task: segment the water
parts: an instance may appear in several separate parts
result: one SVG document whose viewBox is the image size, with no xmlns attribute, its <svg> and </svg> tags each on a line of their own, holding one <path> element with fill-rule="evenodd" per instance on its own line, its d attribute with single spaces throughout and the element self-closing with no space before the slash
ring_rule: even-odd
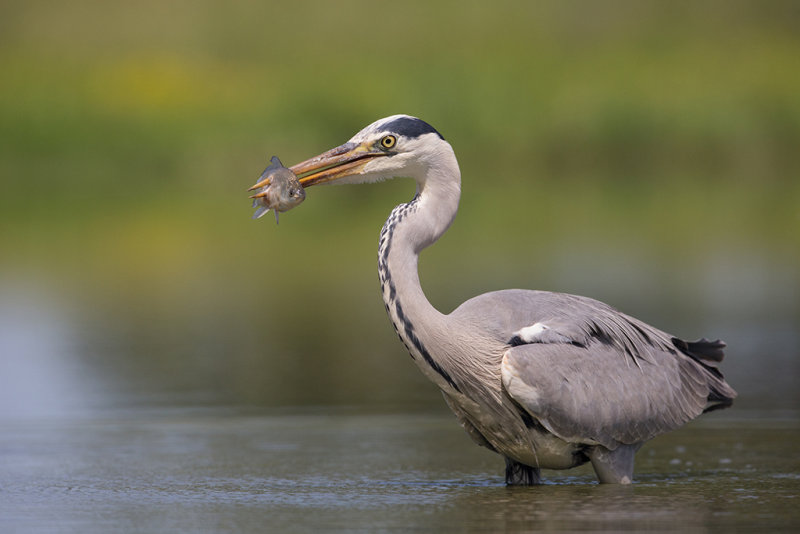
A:
<svg viewBox="0 0 800 534">
<path fill-rule="evenodd" d="M 3 422 L 0 446 L 0 530 L 4 532 L 142 532 L 333 531 L 352 532 L 417 531 L 529 531 L 652 530 L 694 532 L 743 530 L 788 531 L 800 529 L 800 457 L 794 450 L 800 435 L 797 420 L 713 414 L 647 444 L 637 456 L 636 483 L 627 487 L 598 485 L 589 466 L 566 472 L 545 471 L 546 485 L 529 488 L 505 488 L 500 457 L 472 444 L 449 414 L 366 414 L 348 410 L 250 413 L 231 410 L 160 410 L 61 420 L 33 419 Z"/>
<path fill-rule="evenodd" d="M 291 301 L 265 299 L 283 280 L 269 287 L 238 289 L 232 276 L 202 278 L 185 292 L 149 283 L 81 283 L 73 293 L 46 279 L 0 275 L 0 532 L 193 532 L 576 531 L 800 531 L 800 456 L 796 451 L 800 428 L 796 387 L 798 376 L 797 286 L 768 270 L 743 270 L 771 284 L 750 283 L 744 275 L 719 286 L 705 302 L 721 302 L 718 308 L 695 308 L 682 285 L 642 293 L 638 305 L 621 307 L 687 337 L 722 336 L 730 345 L 722 370 L 739 395 L 732 410 L 714 413 L 646 445 L 637 456 L 636 482 L 630 487 L 599 486 L 589 465 L 569 472 L 547 472 L 541 488 L 505 488 L 501 458 L 472 444 L 446 409 L 437 390 L 416 369 L 391 330 L 374 289 L 374 267 L 370 261 L 363 280 L 324 280 L 333 293 L 311 293 Z M 750 288 L 753 299 L 735 306 L 740 287 Z"/>
</svg>

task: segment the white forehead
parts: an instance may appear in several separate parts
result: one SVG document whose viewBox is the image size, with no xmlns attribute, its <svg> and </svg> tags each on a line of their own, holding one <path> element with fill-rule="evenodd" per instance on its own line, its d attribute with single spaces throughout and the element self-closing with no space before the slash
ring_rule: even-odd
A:
<svg viewBox="0 0 800 534">
<path fill-rule="evenodd" d="M 409 138 L 417 138 L 423 135 L 431 133 L 436 134 L 439 138 L 444 139 L 439 132 L 434 129 L 431 125 L 420 119 L 407 115 L 399 114 L 380 119 L 367 126 L 355 135 L 350 141 L 353 142 L 360 142 L 377 137 L 384 134 L 393 134 Z"/>
</svg>

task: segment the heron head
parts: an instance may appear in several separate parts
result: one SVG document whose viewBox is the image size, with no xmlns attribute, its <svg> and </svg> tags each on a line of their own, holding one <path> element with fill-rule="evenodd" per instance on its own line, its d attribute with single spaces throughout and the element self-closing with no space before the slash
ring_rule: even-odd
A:
<svg viewBox="0 0 800 534">
<path fill-rule="evenodd" d="M 452 154 L 452 148 L 432 126 L 417 118 L 406 115 L 395 115 L 378 120 L 364 128 L 344 144 L 291 167 L 292 171 L 298 176 L 303 187 L 326 183 L 361 183 L 374 182 L 399 177 L 408 177 L 423 180 L 429 167 L 441 158 L 442 154 Z"/>
</svg>

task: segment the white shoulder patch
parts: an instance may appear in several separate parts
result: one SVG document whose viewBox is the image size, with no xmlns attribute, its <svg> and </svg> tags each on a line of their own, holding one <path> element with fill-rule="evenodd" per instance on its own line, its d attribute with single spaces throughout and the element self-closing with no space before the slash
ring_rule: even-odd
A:
<svg viewBox="0 0 800 534">
<path fill-rule="evenodd" d="M 541 342 L 542 334 L 550 328 L 544 323 L 537 322 L 529 326 L 524 327 L 513 334 L 513 335 L 518 337 L 525 343 L 530 343 Z"/>
<path fill-rule="evenodd" d="M 555 329 L 542 322 L 538 322 L 528 326 L 524 327 L 512 334 L 513 345 L 537 343 L 573 343 L 574 341 L 570 336 L 558 331 L 558 324 Z"/>
</svg>

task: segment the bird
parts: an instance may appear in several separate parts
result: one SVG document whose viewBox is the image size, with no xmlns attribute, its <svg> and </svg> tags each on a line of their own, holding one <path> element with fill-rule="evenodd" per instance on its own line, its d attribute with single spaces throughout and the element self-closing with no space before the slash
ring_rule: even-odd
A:
<svg viewBox="0 0 800 534">
<path fill-rule="evenodd" d="M 678 428 L 706 412 L 731 406 L 737 394 L 719 371 L 726 344 L 719 340 L 684 341 L 601 302 L 584 296 L 538 290 L 512 289 L 495 291 L 475 296 L 445 315 L 430 304 L 420 284 L 418 261 L 421 251 L 435 243 L 450 227 L 457 213 L 461 191 L 461 172 L 453 148 L 431 124 L 410 115 L 392 115 L 369 124 L 344 144 L 290 167 L 304 188 L 327 183 L 357 184 L 409 177 L 417 183 L 414 198 L 393 208 L 380 233 L 378 256 L 379 281 L 386 310 L 396 332 L 422 373 L 441 389 L 445 401 L 472 440 L 505 459 L 505 483 L 510 486 L 542 484 L 541 469 L 564 470 L 590 462 L 599 483 L 630 484 L 633 480 L 635 454 L 647 440 Z"/>
</svg>

